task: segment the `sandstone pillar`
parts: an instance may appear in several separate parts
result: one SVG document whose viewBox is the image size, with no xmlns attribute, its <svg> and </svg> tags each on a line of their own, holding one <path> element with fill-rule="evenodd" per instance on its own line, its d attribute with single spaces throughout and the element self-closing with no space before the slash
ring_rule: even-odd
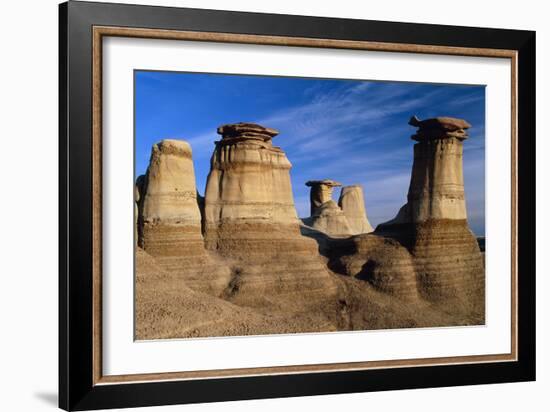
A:
<svg viewBox="0 0 550 412">
<path fill-rule="evenodd" d="M 310 192 L 310 206 L 311 214 L 310 218 L 305 220 L 309 226 L 319 231 L 327 234 L 331 236 L 349 236 L 354 233 L 350 226 L 343 211 L 332 198 L 333 188 L 341 186 L 341 183 L 328 179 L 314 180 L 306 182 L 306 186 L 311 187 Z"/>
<path fill-rule="evenodd" d="M 395 219 L 385 224 L 419 223 L 434 220 L 448 219 L 465 221 L 467 217 L 464 193 L 463 168 L 463 142 L 468 136 L 466 131 L 470 126 L 465 120 L 446 117 L 440 117 L 421 121 L 414 117 L 408 123 L 419 128 L 411 138 L 419 143 L 414 144 L 414 158 L 410 184 L 407 198 L 408 202 L 399 212 Z"/>
<path fill-rule="evenodd" d="M 446 117 L 439 117 L 422 121 L 413 116 L 409 124 L 419 129 L 411 138 L 417 142 L 414 147 L 414 159 L 410 185 L 406 204 L 401 208 L 395 219 L 380 225 L 376 231 L 382 233 L 390 233 L 408 247 L 413 256 L 419 290 L 422 296 L 431 301 L 459 302 L 459 306 L 471 305 L 470 310 L 478 312 L 483 305 L 484 273 L 482 257 L 475 237 L 468 226 L 464 193 L 463 168 L 463 142 L 468 137 L 466 131 L 470 126 L 465 120 Z"/>
<path fill-rule="evenodd" d="M 369 233 L 373 231 L 373 229 L 368 220 L 365 205 L 363 190 L 360 185 L 343 186 L 338 202 L 339 206 L 345 215 L 351 230 L 353 234 Z"/>
<path fill-rule="evenodd" d="M 146 173 L 142 203 L 143 237 L 142 241 L 144 249 L 153 256 L 162 255 L 178 255 L 182 252 L 180 248 L 193 246 L 202 248 L 201 218 L 196 196 L 195 178 L 193 165 L 191 148 L 187 142 L 180 140 L 163 140 L 153 146 L 149 166 Z"/>
<path fill-rule="evenodd" d="M 306 182 L 306 186 L 311 187 L 310 192 L 310 216 L 314 216 L 317 209 L 327 202 L 332 200 L 332 196 L 333 188 L 342 186 L 342 184 L 338 182 L 328 179 L 324 179 L 322 180 L 314 180 Z"/>
<path fill-rule="evenodd" d="M 296 225 L 298 221 L 293 199 L 289 170 L 291 165 L 283 151 L 278 147 L 272 145 L 272 138 L 279 134 L 276 130 L 250 123 L 237 123 L 218 127 L 218 133 L 222 135 L 222 139 L 218 141 L 211 159 L 211 169 L 208 177 L 205 195 L 205 227 L 207 242 L 216 242 L 223 225 L 227 228 L 232 224 L 239 224 L 243 222 L 250 224 L 271 224 Z"/>
<path fill-rule="evenodd" d="M 215 294 L 219 294 L 228 282 L 229 269 L 205 251 L 201 222 L 201 215 L 198 202 L 191 148 L 189 144 L 182 140 L 170 140 L 161 141 L 153 146 L 149 165 L 141 186 L 140 212 L 141 232 L 141 245 L 148 254 L 152 255 L 166 272 L 180 278 L 190 288 Z"/>
<path fill-rule="evenodd" d="M 217 132 L 222 135 L 222 139 L 216 143 L 216 147 L 211 160 L 211 169 L 208 177 L 205 195 L 205 217 L 207 226 L 227 220 L 247 219 L 262 222 L 294 222 L 297 218 L 293 200 L 289 171 L 291 166 L 284 152 L 278 147 L 272 145 L 271 139 L 279 133 L 275 130 L 248 123 L 240 123 L 220 126 Z"/>
<path fill-rule="evenodd" d="M 234 303 L 246 306 L 268 307 L 277 306 L 282 310 L 291 312 L 306 310 L 318 313 L 326 313 L 326 308 L 333 304 L 336 285 L 319 255 L 317 243 L 312 239 L 302 236 L 293 198 L 290 177 L 291 164 L 282 149 L 273 145 L 272 140 L 279 132 L 250 122 L 220 126 L 217 131 L 222 137 L 215 145 L 205 193 L 205 239 L 207 248 L 233 261 L 232 278 L 223 296 Z"/>
</svg>

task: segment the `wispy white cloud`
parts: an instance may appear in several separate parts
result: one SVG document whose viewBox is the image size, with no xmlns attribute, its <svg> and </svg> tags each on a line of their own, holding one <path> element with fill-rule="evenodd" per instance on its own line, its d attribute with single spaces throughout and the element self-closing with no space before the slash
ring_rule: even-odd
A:
<svg viewBox="0 0 550 412">
<path fill-rule="evenodd" d="M 400 99 L 405 95 L 414 94 L 415 89 L 420 90 L 420 86 L 411 85 L 405 88 L 390 84 L 373 86 L 373 83 L 360 83 L 360 84 L 325 92 L 317 92 L 308 103 L 298 106 L 287 108 L 255 121 L 259 123 L 280 129 L 284 135 L 285 147 L 295 146 L 298 151 L 307 152 L 314 148 L 322 150 L 337 147 L 357 139 L 357 135 L 352 134 L 367 125 L 372 127 L 390 116 L 400 113 L 407 112 L 424 106 L 426 102 L 431 101 L 445 91 L 436 90 L 406 99 Z M 368 138 L 373 142 L 384 137 L 379 135 L 373 135 Z"/>
<path fill-rule="evenodd" d="M 478 93 L 473 93 L 468 95 L 459 97 L 460 98 L 453 99 L 448 102 L 449 106 L 456 107 L 461 107 L 482 101 L 484 97 L 482 94 Z"/>
<path fill-rule="evenodd" d="M 188 137 L 184 139 L 190 144 L 194 155 L 199 155 L 203 156 L 207 153 L 212 152 L 214 148 L 214 142 L 221 137 L 216 133 L 216 130 L 208 130 Z"/>
</svg>

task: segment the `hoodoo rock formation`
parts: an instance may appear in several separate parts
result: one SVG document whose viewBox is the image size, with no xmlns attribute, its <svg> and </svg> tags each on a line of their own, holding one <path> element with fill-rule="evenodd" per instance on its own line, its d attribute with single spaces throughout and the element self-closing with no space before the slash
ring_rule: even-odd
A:
<svg viewBox="0 0 550 412">
<path fill-rule="evenodd" d="M 205 197 L 205 218 L 207 242 L 211 248 L 218 238 L 222 239 L 220 232 L 221 226 L 240 222 L 244 220 L 248 223 L 278 223 L 289 224 L 298 222 L 293 199 L 289 172 L 291 165 L 283 151 L 278 147 L 272 145 L 271 139 L 279 133 L 275 130 L 249 123 L 239 123 L 218 127 L 218 133 L 222 135 L 222 139 L 218 141 L 211 159 L 211 167 L 207 182 Z"/>
<path fill-rule="evenodd" d="M 338 202 L 338 206 L 342 209 L 353 234 L 369 233 L 374 230 L 368 220 L 365 206 L 363 190 L 360 185 L 350 185 L 342 188 Z"/>
<path fill-rule="evenodd" d="M 204 198 L 197 192 L 190 145 L 180 140 L 164 140 L 154 145 L 146 174 L 137 178 L 135 187 L 136 235 L 136 337 L 142 339 L 304 332 L 482 324 L 484 320 L 484 270 L 482 254 L 467 222 L 462 165 L 463 145 L 469 126 L 464 120 L 442 117 L 421 121 L 414 116 L 409 123 L 418 129 L 414 136 L 414 159 L 407 201 L 393 220 L 380 225 L 373 231 L 367 217 L 362 186 L 343 186 L 337 204 L 332 198 L 333 188 L 342 185 L 330 179 L 310 181 L 311 217 L 299 221 L 294 204 L 290 175 L 291 164 L 283 150 L 271 144 L 278 131 L 251 123 L 228 124 L 218 128 L 221 139 L 215 142 Z"/>
<path fill-rule="evenodd" d="M 171 273 L 177 273 L 185 278 L 189 287 L 218 290 L 224 287 L 229 275 L 229 269 L 222 266 L 205 251 L 201 227 L 201 215 L 198 203 L 191 149 L 188 143 L 182 140 L 163 140 L 153 146 L 149 165 L 145 177 L 137 181 L 141 193 L 139 205 L 140 239 L 139 243 L 146 252 L 155 258 L 161 267 Z M 216 283 L 212 278 L 219 278 Z M 209 285 L 204 282 L 210 280 Z"/>
<path fill-rule="evenodd" d="M 333 188 L 342 186 L 341 183 L 328 179 L 316 180 L 306 182 L 306 186 L 311 187 L 310 192 L 310 206 L 311 214 L 310 218 L 303 220 L 306 224 L 314 229 L 332 236 L 340 237 L 372 232 L 373 229 L 367 219 L 362 187 L 358 185 L 347 186 L 342 188 L 338 204 L 332 199 Z"/>
<path fill-rule="evenodd" d="M 354 253 L 342 257 L 334 264 L 349 274 L 360 275 L 375 285 L 387 289 L 409 289 L 414 283 L 420 297 L 429 301 L 442 303 L 463 313 L 466 318 L 483 319 L 484 273 L 482 257 L 475 237 L 469 228 L 466 218 L 462 164 L 463 142 L 467 137 L 466 130 L 470 126 L 465 120 L 443 117 L 420 121 L 414 116 L 409 123 L 419 129 L 411 138 L 417 142 L 414 147 L 414 159 L 407 204 L 401 208 L 395 219 L 378 226 L 374 234 L 354 237 Z M 373 243 L 393 244 L 402 251 L 388 256 L 377 252 L 381 248 L 373 247 Z M 406 258 L 403 251 L 407 251 L 411 258 Z"/>
<path fill-rule="evenodd" d="M 465 120 L 446 117 L 441 117 L 421 121 L 414 116 L 408 123 L 413 126 L 418 127 L 418 131 L 411 138 L 418 142 L 414 147 L 414 159 L 407 204 L 401 208 L 395 219 L 384 224 L 418 223 L 433 220 L 449 219 L 466 221 L 466 208 L 464 194 L 463 169 L 463 142 L 468 136 L 466 131 L 470 126 Z"/>
<path fill-rule="evenodd" d="M 205 192 L 205 240 L 208 249 L 234 261 L 232 279 L 226 291 L 226 299 L 248 306 L 277 306 L 289 311 L 296 309 L 304 311 L 321 303 L 330 305 L 330 296 L 334 297 L 336 286 L 317 251 L 318 247 L 315 241 L 301 235 L 299 222 L 294 204 L 289 171 L 291 164 L 282 149 L 272 145 L 272 140 L 279 132 L 253 123 L 239 123 L 220 126 L 217 132 L 223 137 L 216 142 Z"/>
<path fill-rule="evenodd" d="M 470 126 L 465 120 L 446 117 L 441 117 L 421 121 L 414 116 L 408 123 L 419 129 L 411 138 L 417 142 L 414 146 L 414 160 L 407 204 L 401 209 L 396 218 L 380 227 L 382 231 L 407 232 L 400 237 L 408 237 L 409 247 L 414 257 L 420 293 L 427 299 L 438 300 L 456 298 L 466 302 L 479 301 L 471 296 L 484 292 L 483 259 L 476 239 L 468 226 L 464 192 L 463 169 L 463 142 L 468 136 L 466 131 Z"/>
<path fill-rule="evenodd" d="M 188 143 L 182 140 L 167 139 L 153 145 L 150 161 L 145 180 L 145 193 L 143 201 L 143 213 L 145 222 L 181 223 L 183 221 L 193 224 L 200 223 L 200 216 L 196 201 L 196 190 L 191 148 Z"/>
<path fill-rule="evenodd" d="M 314 180 L 308 181 L 304 184 L 310 188 L 310 215 L 314 216 L 319 208 L 324 204 L 332 200 L 333 187 L 340 187 L 343 185 L 341 183 L 328 179 L 324 179 L 322 180 Z"/>
<path fill-rule="evenodd" d="M 310 200 L 311 216 L 308 222 L 309 226 L 317 230 L 332 236 L 350 236 L 352 232 L 344 213 L 332 198 L 333 188 L 341 186 L 341 183 L 328 179 L 305 182 L 307 187 L 311 187 L 310 192 Z"/>
</svg>

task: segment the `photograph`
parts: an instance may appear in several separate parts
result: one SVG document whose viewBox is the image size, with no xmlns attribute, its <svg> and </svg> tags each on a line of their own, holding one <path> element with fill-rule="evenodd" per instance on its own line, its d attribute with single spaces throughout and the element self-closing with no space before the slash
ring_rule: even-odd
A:
<svg viewBox="0 0 550 412">
<path fill-rule="evenodd" d="M 343 79 L 145 70 L 135 68 L 134 72 L 134 336 L 136 340 L 177 339 L 446 327 L 485 326 L 485 149 L 486 85 L 407 82 L 364 79 Z"/>
<path fill-rule="evenodd" d="M 545 25 L 520 9 L 506 15 L 484 6 L 456 8 L 451 15 L 435 1 L 430 8 L 354 4 L 355 9 L 332 5 L 330 10 L 295 8 L 296 4 L 246 7 L 180 7 L 176 4 L 127 4 L 72 0 L 59 5 L 56 49 L 48 53 L 58 60 L 57 115 L 48 116 L 59 131 L 57 158 L 58 203 L 39 202 L 58 210 L 58 254 L 46 253 L 58 263 L 58 309 L 57 336 L 58 406 L 65 410 L 94 410 L 175 405 L 245 401 L 257 409 L 280 410 L 282 401 L 299 410 L 350 409 L 345 401 L 359 396 L 381 409 L 445 404 L 463 410 L 483 406 L 501 410 L 521 410 L 525 398 L 536 399 L 541 385 L 509 385 L 499 392 L 493 385 L 537 380 L 537 331 L 536 220 L 536 31 Z M 20 85 L 39 79 L 29 91 L 56 84 L 42 78 L 30 56 L 43 49 L 29 46 L 16 49 L 31 74 Z M 36 160 L 23 161 L 31 182 L 26 184 L 16 175 L 8 180 L 33 195 L 37 189 L 53 194 L 52 185 L 36 185 Z M 30 238 L 20 225 L 34 215 L 26 212 L 24 219 L 12 219 L 25 246 Z M 36 121 L 17 121 L 19 136 L 22 125 L 46 124 L 39 115 L 50 106 L 41 102 Z M 45 261 L 26 250 L 16 264 Z M 36 327 L 15 343 L 36 342 Z M 42 364 L 44 350 L 32 349 L 33 365 Z M 46 209 L 35 217 L 46 224 L 55 213 Z M 31 311 L 25 325 L 46 325 Z M 52 241 L 43 242 L 33 250 L 42 254 Z M 16 208 L 37 203 L 15 201 Z M 38 157 L 53 160 L 44 149 Z M 34 100 L 24 98 L 21 108 Z"/>
</svg>

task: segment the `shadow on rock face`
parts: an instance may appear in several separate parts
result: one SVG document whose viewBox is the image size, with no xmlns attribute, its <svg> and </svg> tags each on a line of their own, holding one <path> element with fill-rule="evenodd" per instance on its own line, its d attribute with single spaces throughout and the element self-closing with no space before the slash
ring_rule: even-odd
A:
<svg viewBox="0 0 550 412">
<path fill-rule="evenodd" d="M 356 278 L 367 281 L 371 283 L 373 283 L 375 276 L 375 272 L 377 268 L 379 265 L 376 261 L 372 260 L 368 260 L 363 266 L 361 270 L 356 276 Z"/>
</svg>

